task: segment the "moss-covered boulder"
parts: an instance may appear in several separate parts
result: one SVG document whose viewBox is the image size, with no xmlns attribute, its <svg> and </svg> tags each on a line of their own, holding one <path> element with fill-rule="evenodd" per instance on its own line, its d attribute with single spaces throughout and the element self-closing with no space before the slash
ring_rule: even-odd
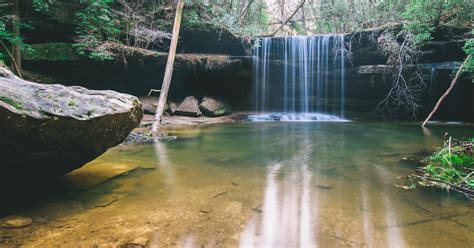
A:
<svg viewBox="0 0 474 248">
<path fill-rule="evenodd" d="M 202 115 L 202 114 L 199 108 L 199 104 L 197 99 L 193 96 L 188 96 L 181 102 L 174 113 L 175 115 L 184 116 L 197 117 Z"/>
<path fill-rule="evenodd" d="M 141 121 L 143 114 L 140 102 L 136 97 L 111 91 L 97 91 L 75 86 L 71 87 L 60 85 L 45 85 L 21 80 L 5 70 L 0 70 L 0 157 L 2 161 L 0 165 L 0 177 L 12 177 L 12 175 L 45 175 L 52 176 L 64 174 L 78 168 L 102 154 L 109 148 L 121 143 L 127 136 Z"/>
<path fill-rule="evenodd" d="M 204 97 L 199 107 L 202 112 L 205 116 L 214 117 L 222 116 L 227 115 L 231 113 L 231 110 L 229 106 L 223 102 L 220 101 L 210 97 Z"/>
</svg>

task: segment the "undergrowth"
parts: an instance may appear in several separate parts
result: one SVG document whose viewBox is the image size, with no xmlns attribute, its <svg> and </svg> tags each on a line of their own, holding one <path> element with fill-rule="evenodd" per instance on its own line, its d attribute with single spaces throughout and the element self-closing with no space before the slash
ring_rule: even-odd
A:
<svg viewBox="0 0 474 248">
<path fill-rule="evenodd" d="M 445 141 L 443 147 L 438 150 L 431 156 L 427 160 L 427 164 L 423 169 L 423 178 L 441 183 L 445 183 L 451 186 L 457 187 L 460 189 L 474 190 L 474 156 L 473 151 L 474 143 L 474 139 L 467 141 L 463 141 L 453 140 L 451 137 Z"/>
</svg>

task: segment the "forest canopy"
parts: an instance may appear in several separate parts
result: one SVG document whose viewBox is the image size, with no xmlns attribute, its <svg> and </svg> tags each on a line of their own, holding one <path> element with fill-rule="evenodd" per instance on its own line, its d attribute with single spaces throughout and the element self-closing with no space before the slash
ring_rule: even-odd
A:
<svg viewBox="0 0 474 248">
<path fill-rule="evenodd" d="M 183 16 L 183 26 L 192 28 L 208 25 L 217 29 L 224 29 L 241 38 L 248 38 L 273 35 L 310 35 L 314 34 L 355 32 L 382 27 L 401 25 L 406 33 L 414 34 L 411 45 L 420 46 L 432 39 L 435 32 L 442 27 L 471 29 L 473 17 L 473 2 L 468 0 L 312 0 L 187 0 Z M 156 50 L 167 46 L 174 14 L 175 1 L 171 0 L 17 0 L 13 1 L 1 1 L 0 38 L 10 44 L 16 44 L 23 49 L 30 49 L 23 43 L 21 34 L 13 29 L 17 26 L 21 29 L 34 29 L 36 24 L 25 18 L 21 18 L 25 9 L 31 9 L 58 22 L 66 22 L 75 26 L 75 47 L 78 54 L 99 60 L 112 60 L 117 49 L 127 47 Z M 18 4 L 21 10 L 17 19 L 12 11 Z M 465 51 L 471 51 L 473 46 L 469 42 Z M 3 52 L 1 57 L 8 60 L 8 55 Z"/>
</svg>

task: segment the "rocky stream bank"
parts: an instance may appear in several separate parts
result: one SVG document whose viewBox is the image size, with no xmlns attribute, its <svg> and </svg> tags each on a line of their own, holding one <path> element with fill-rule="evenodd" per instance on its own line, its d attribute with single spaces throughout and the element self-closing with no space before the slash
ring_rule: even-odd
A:
<svg viewBox="0 0 474 248">
<path fill-rule="evenodd" d="M 2 68 L 0 72 L 0 154 L 2 161 L 0 167 L 2 171 L 1 176 L 6 178 L 27 177 L 38 178 L 42 175 L 51 176 L 61 175 L 78 168 L 102 154 L 109 148 L 121 143 L 140 122 L 143 115 L 141 104 L 137 97 L 108 90 L 104 91 L 89 90 L 85 88 L 76 86 L 68 87 L 57 84 L 52 85 L 38 84 L 20 79 L 7 70 Z"/>
</svg>

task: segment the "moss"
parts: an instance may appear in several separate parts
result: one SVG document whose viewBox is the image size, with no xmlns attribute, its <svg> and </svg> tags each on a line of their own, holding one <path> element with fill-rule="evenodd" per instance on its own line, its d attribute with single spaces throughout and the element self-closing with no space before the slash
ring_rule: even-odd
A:
<svg viewBox="0 0 474 248">
<path fill-rule="evenodd" d="M 71 107 L 75 106 L 75 102 L 72 100 L 70 100 L 68 104 L 69 107 Z"/>
<path fill-rule="evenodd" d="M 427 164 L 424 168 L 425 177 L 431 178 L 456 185 L 463 188 L 474 189 L 474 179 L 473 175 L 474 159 L 474 154 L 472 151 L 474 144 L 472 141 L 457 141 L 452 145 L 445 141 L 445 145 L 437 151 L 427 160 Z"/>
<path fill-rule="evenodd" d="M 15 101 L 15 100 L 2 96 L 0 96 L 0 101 L 5 102 L 5 103 L 10 105 L 14 107 L 19 110 L 23 110 L 24 109 L 22 104 L 18 102 Z"/>
<path fill-rule="evenodd" d="M 68 61 L 77 60 L 78 57 L 72 44 L 66 43 L 56 43 L 53 42 L 49 43 L 35 44 L 31 45 L 31 49 L 27 50 L 23 55 L 23 59 L 28 60 L 33 60 L 33 61 L 37 60 L 58 61 Z"/>
</svg>

